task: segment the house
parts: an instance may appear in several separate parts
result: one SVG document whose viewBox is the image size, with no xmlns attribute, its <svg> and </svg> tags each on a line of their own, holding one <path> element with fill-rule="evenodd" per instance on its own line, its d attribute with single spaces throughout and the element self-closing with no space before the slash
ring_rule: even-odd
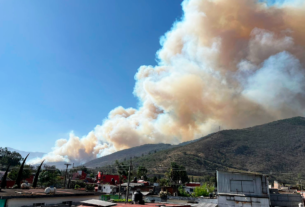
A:
<svg viewBox="0 0 305 207">
<path fill-rule="evenodd" d="M 117 186 L 116 185 L 104 184 L 99 184 L 97 190 L 99 192 L 109 194 L 116 193 L 117 189 Z"/>
<path fill-rule="evenodd" d="M 96 180 L 100 183 L 105 184 L 109 183 L 107 184 L 113 184 L 113 185 L 117 183 L 118 184 L 120 183 L 120 179 L 119 175 L 106 175 L 102 173 L 104 172 L 98 172 L 97 177 L 96 175 Z"/>
<path fill-rule="evenodd" d="M 0 207 L 10 207 L 33 206 L 55 205 L 68 204 L 77 204 L 81 201 L 91 199 L 100 199 L 102 193 L 96 192 L 90 192 L 68 189 L 57 189 L 55 194 L 46 194 L 44 189 L 29 189 L 25 190 L 19 189 L 2 189 L 0 196 Z"/>
<path fill-rule="evenodd" d="M 242 173 L 228 172 L 224 172 L 216 171 L 217 180 L 217 184 L 218 206 L 221 207 L 229 207 L 252 206 L 269 207 L 270 205 L 269 194 L 268 181 L 267 177 L 261 174 L 251 173 Z"/>
</svg>

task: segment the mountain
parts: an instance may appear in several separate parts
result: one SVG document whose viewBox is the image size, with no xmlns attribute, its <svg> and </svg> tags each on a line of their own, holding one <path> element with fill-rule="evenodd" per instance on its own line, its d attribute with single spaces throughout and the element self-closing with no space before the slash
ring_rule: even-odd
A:
<svg viewBox="0 0 305 207">
<path fill-rule="evenodd" d="M 31 153 L 30 154 L 29 157 L 27 158 L 27 162 L 28 161 L 35 158 L 39 158 L 43 157 L 46 153 L 42 152 L 30 152 L 19 150 L 12 148 L 8 147 L 6 148 L 10 151 L 15 151 L 19 153 L 23 158 L 27 156 L 27 154 Z"/>
<path fill-rule="evenodd" d="M 292 173 L 296 174 L 305 169 L 305 145 L 304 141 L 305 133 L 305 117 L 294 117 L 244 129 L 230 130 L 224 130 L 207 136 L 186 145 L 168 149 L 146 156 L 133 160 L 134 165 L 143 165 L 152 170 L 158 166 L 169 166 L 171 162 L 176 162 L 186 167 L 188 172 L 195 175 L 199 175 L 205 172 L 212 172 L 216 170 L 237 170 L 259 172 L 271 174 L 269 172 L 278 173 Z"/>
<path fill-rule="evenodd" d="M 156 153 L 160 151 L 177 147 L 186 145 L 194 142 L 198 140 L 193 140 L 185 142 L 184 142 L 177 145 L 166 144 L 162 143 L 156 144 L 147 144 L 119 151 L 103 157 L 95 159 L 84 164 L 84 166 L 92 168 L 99 167 L 101 167 L 114 164 L 116 160 L 122 161 L 127 160 L 131 157 L 133 158 L 138 157 L 136 158 L 141 157 L 148 156 L 151 154 Z"/>
<path fill-rule="evenodd" d="M 272 179 L 278 179 L 284 182 L 295 182 L 296 179 L 305 178 L 305 173 L 302 172 L 305 167 L 305 144 L 304 140 L 305 134 L 305 117 L 294 117 L 248 128 L 232 130 L 225 130 L 214 133 L 189 143 L 185 143 L 175 147 L 171 146 L 150 154 L 133 159 L 133 166 L 136 167 L 142 165 L 147 167 L 150 174 L 163 174 L 168 168 L 171 162 L 175 162 L 186 167 L 188 174 L 193 175 L 203 175 L 207 173 L 213 173 L 217 170 L 248 171 L 265 173 L 270 175 Z M 121 159 L 120 155 L 124 155 L 123 151 L 128 152 L 127 158 L 134 155 L 138 155 L 136 148 L 133 148 L 118 152 L 108 156 L 118 155 L 114 158 Z M 112 162 L 105 157 L 98 159 L 108 160 L 109 164 Z"/>
</svg>

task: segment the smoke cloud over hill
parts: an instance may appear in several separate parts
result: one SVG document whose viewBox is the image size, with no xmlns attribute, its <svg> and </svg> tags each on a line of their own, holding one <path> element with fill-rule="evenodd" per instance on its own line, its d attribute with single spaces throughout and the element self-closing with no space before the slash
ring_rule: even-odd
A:
<svg viewBox="0 0 305 207">
<path fill-rule="evenodd" d="M 147 143 L 177 143 L 193 139 L 214 131 L 216 126 L 220 125 L 226 128 L 241 128 L 289 117 L 304 115 L 305 101 L 305 7 L 304 3 L 276 6 L 271 6 L 252 0 L 189 0 L 182 3 L 184 14 L 182 19 L 174 24 L 173 28 L 161 38 L 161 49 L 156 53 L 159 60 L 158 66 L 141 66 L 135 76 L 136 81 L 134 91 L 134 95 L 138 97 L 141 105 L 138 109 L 118 107 L 112 110 L 102 124 L 95 127 L 87 136 L 80 138 L 71 133 L 68 140 L 62 139 L 57 141 L 54 150 L 45 157 L 49 161 L 68 161 L 83 162 L 119 150 Z"/>
</svg>

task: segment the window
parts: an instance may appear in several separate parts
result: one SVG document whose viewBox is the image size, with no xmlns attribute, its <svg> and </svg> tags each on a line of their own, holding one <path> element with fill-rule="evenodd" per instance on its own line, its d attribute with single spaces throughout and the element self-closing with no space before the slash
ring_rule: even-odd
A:
<svg viewBox="0 0 305 207">
<path fill-rule="evenodd" d="M 242 193 L 254 193 L 254 185 L 253 180 L 231 180 L 230 183 L 230 190 L 231 192 Z"/>
<path fill-rule="evenodd" d="M 190 188 L 190 192 L 193 192 L 193 188 Z"/>
<path fill-rule="evenodd" d="M 252 180 L 250 181 L 242 181 L 242 191 L 245 193 L 254 193 L 254 185 Z"/>
<path fill-rule="evenodd" d="M 242 190 L 241 181 L 233 180 L 231 180 L 230 183 L 230 191 L 233 192 L 242 192 Z"/>
</svg>

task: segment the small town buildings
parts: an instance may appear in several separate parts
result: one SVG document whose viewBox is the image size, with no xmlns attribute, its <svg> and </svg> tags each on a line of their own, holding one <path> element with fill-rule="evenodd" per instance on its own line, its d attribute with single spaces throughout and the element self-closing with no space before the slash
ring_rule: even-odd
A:
<svg viewBox="0 0 305 207">
<path fill-rule="evenodd" d="M 268 181 L 267 177 L 261 174 L 251 173 L 245 173 L 223 172 L 217 171 L 217 187 L 218 203 L 218 207 L 235 207 L 246 206 L 269 207 L 270 205 L 269 194 Z"/>
</svg>

